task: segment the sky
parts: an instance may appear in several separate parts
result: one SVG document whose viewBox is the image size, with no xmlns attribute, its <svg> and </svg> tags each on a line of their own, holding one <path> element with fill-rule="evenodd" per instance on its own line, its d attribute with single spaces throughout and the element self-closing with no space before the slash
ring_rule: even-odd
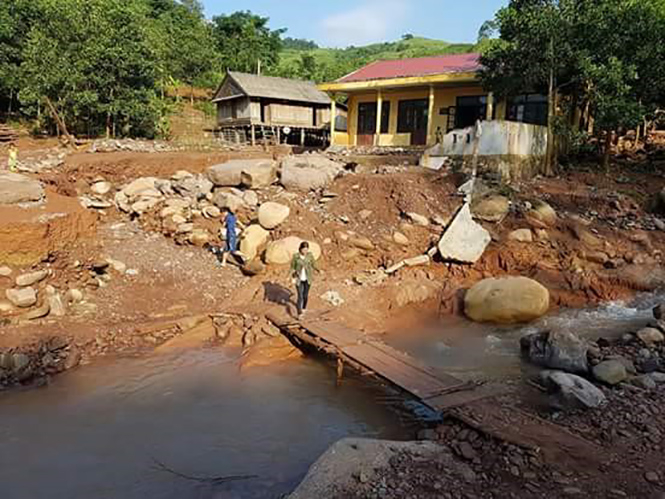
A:
<svg viewBox="0 0 665 499">
<path fill-rule="evenodd" d="M 323 0 L 242 0 L 238 1 L 214 0 L 203 0 L 207 17 L 246 9 L 270 19 L 270 28 L 288 28 L 286 36 L 313 40 L 323 47 L 341 47 L 396 40 L 406 33 L 453 42 L 476 42 L 478 30 L 483 22 L 494 17 L 494 13 L 508 2 L 504 0 L 338 0 L 334 2 Z"/>
</svg>

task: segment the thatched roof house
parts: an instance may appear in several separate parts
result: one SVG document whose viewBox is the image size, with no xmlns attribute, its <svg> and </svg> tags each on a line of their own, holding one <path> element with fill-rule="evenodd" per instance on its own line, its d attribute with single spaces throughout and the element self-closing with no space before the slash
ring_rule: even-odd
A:
<svg viewBox="0 0 665 499">
<path fill-rule="evenodd" d="M 276 126 L 300 129 L 322 129 L 330 126 L 331 101 L 327 94 L 319 90 L 313 82 L 234 72 L 228 72 L 212 100 L 217 106 L 217 120 L 220 128 L 252 125 L 272 127 Z"/>
</svg>

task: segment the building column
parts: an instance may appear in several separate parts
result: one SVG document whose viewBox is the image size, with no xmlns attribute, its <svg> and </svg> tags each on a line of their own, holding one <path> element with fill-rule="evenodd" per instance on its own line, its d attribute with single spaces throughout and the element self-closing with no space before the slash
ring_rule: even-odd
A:
<svg viewBox="0 0 665 499">
<path fill-rule="evenodd" d="M 433 144 L 435 140 L 434 122 L 435 102 L 435 91 L 434 86 L 429 86 L 429 103 L 428 112 L 427 135 L 427 145 Z"/>
<path fill-rule="evenodd" d="M 379 89 L 377 92 L 377 107 L 376 126 L 374 138 L 374 145 L 376 146 L 380 145 L 381 122 L 382 112 L 382 108 L 383 100 L 382 91 Z"/>
<path fill-rule="evenodd" d="M 486 118 L 487 122 L 492 120 L 494 115 L 494 111 L 495 101 L 493 92 L 488 93 L 487 102 L 487 107 Z"/>
<path fill-rule="evenodd" d="M 330 144 L 331 146 L 335 145 L 335 138 L 336 116 L 336 98 L 335 94 L 331 94 L 331 106 L 330 129 Z"/>
</svg>

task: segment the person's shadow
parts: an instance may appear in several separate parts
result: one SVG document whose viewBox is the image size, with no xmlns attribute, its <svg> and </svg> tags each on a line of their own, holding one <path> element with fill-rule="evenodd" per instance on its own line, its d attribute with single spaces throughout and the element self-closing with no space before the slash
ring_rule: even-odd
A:
<svg viewBox="0 0 665 499">
<path fill-rule="evenodd" d="M 290 306 L 295 304 L 292 300 L 293 292 L 281 285 L 276 283 L 265 281 L 267 282 L 263 282 L 264 292 L 264 300 L 274 304 L 284 305 L 288 312 L 291 312 Z"/>
</svg>

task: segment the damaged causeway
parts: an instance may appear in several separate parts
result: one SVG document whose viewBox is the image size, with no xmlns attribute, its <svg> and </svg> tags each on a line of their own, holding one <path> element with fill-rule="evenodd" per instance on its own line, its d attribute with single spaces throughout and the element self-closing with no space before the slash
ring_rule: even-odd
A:
<svg viewBox="0 0 665 499">
<path fill-rule="evenodd" d="M 561 427 L 513 407 L 502 407 L 494 398 L 505 393 L 505 389 L 499 385 L 465 382 L 451 375 L 435 371 L 409 355 L 393 348 L 372 336 L 336 323 L 319 318 L 297 321 L 285 312 L 272 311 L 265 316 L 285 335 L 298 346 L 312 348 L 336 359 L 338 382 L 341 378 L 345 364 L 362 373 L 371 375 L 398 388 L 403 393 L 443 416 L 453 418 L 491 437 L 531 450 L 539 451 L 546 461 L 555 466 L 568 465 L 591 471 L 599 469 L 602 464 L 598 457 L 602 454 L 596 444 L 574 435 Z"/>
</svg>

